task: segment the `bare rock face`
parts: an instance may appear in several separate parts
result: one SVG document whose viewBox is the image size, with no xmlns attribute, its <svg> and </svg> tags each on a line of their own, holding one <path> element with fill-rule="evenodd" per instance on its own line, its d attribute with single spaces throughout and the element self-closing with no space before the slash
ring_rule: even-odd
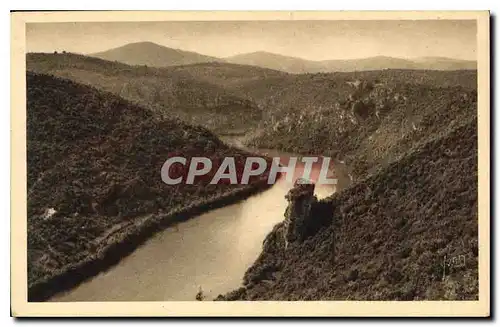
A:
<svg viewBox="0 0 500 327">
<path fill-rule="evenodd" d="M 314 193 L 315 185 L 302 179 L 299 179 L 285 197 L 288 200 L 289 204 L 285 213 L 285 218 L 283 228 L 283 233 L 286 246 L 291 242 L 298 241 L 303 241 L 306 235 L 308 221 L 311 217 L 311 212 L 313 205 L 318 201 Z"/>
<path fill-rule="evenodd" d="M 321 228 L 332 222 L 333 208 L 328 202 L 319 201 L 314 194 L 315 186 L 312 182 L 303 179 L 299 179 L 285 197 L 289 203 L 284 215 L 285 217 L 284 221 L 278 223 L 266 237 L 263 243 L 263 251 L 267 253 L 279 253 L 288 249 L 289 243 L 300 243 L 317 232 Z"/>
</svg>

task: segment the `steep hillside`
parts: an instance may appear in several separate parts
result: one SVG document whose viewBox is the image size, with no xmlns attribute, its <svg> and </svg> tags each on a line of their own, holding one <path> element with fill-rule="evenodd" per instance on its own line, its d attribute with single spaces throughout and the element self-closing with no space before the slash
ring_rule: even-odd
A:
<svg viewBox="0 0 500 327">
<path fill-rule="evenodd" d="M 134 67 L 123 64 L 75 54 L 53 54 L 31 53 L 27 55 L 27 69 L 34 72 L 48 74 L 73 80 L 79 83 L 90 85 L 104 91 L 111 92 L 130 101 L 151 109 L 162 116 L 179 118 L 187 123 L 195 125 L 201 125 L 217 132 L 224 132 L 230 130 L 247 130 L 259 122 L 262 114 L 260 110 L 254 103 L 219 85 L 211 83 L 215 78 L 208 78 L 207 74 L 195 69 L 162 69 L 140 66 Z M 198 78 L 197 74 L 206 76 L 205 80 Z"/>
<path fill-rule="evenodd" d="M 214 62 L 223 61 L 218 58 L 204 55 L 194 52 L 184 51 L 163 46 L 150 42 L 139 42 L 137 43 L 131 43 L 120 47 L 97 53 L 91 54 L 89 56 L 111 61 L 116 61 L 130 65 L 145 65 L 155 67 L 164 67 L 182 65 L 186 65 L 196 63 Z"/>
<path fill-rule="evenodd" d="M 268 185 L 257 178 L 251 179 L 251 185 L 209 184 L 211 178 L 196 179 L 194 184 L 167 185 L 162 181 L 161 170 L 165 160 L 172 156 L 182 156 L 188 159 L 194 156 L 204 156 L 220 162 L 227 156 L 235 157 L 237 169 L 242 169 L 247 153 L 225 146 L 215 135 L 203 128 L 190 126 L 178 120 L 158 118 L 150 111 L 139 107 L 109 93 L 100 92 L 93 88 L 51 76 L 27 73 L 27 88 L 28 240 L 28 278 L 31 299 L 43 299 L 56 291 L 68 287 L 116 261 L 140 242 L 166 224 L 181 220 L 208 208 L 238 199 Z M 210 177 L 219 166 L 214 164 Z"/>
<path fill-rule="evenodd" d="M 280 70 L 291 73 L 343 72 L 366 71 L 389 69 L 441 70 L 465 70 L 476 69 L 477 66 L 475 61 L 462 60 L 450 58 L 438 57 L 428 57 L 408 59 L 380 56 L 356 59 L 334 60 L 315 61 L 309 60 L 266 52 L 253 52 L 225 58 L 227 62 L 263 67 L 271 69 Z"/>
<path fill-rule="evenodd" d="M 249 145 L 264 148 L 273 148 L 298 153 L 330 155 L 345 160 L 354 178 L 359 179 L 399 156 L 417 141 L 427 140 L 437 131 L 458 125 L 474 116 L 477 108 L 477 94 L 472 85 L 475 80 L 475 72 L 464 71 L 457 75 L 455 72 L 429 72 L 386 71 L 355 74 L 324 74 L 305 76 L 297 79 L 287 87 L 278 88 L 273 95 L 260 94 L 265 117 L 257 135 L 248 141 Z M 457 86 L 462 80 L 467 78 L 466 87 Z"/>
<path fill-rule="evenodd" d="M 217 299 L 222 300 L 478 300 L 478 250 L 477 157 L 477 127 L 475 117 L 452 129 L 435 134 L 429 142 L 416 146 L 379 173 L 323 201 L 316 201 L 311 194 L 289 195 L 290 204 L 285 215 L 285 223 L 278 224 L 264 241 L 263 252 L 244 277 L 244 287 Z M 301 237 L 291 238 L 294 233 Z"/>
</svg>

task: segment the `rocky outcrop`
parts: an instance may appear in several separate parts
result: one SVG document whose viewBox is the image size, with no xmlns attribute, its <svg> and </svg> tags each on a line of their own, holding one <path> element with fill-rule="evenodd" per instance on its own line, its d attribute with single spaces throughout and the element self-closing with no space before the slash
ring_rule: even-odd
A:
<svg viewBox="0 0 500 327">
<path fill-rule="evenodd" d="M 306 236 L 303 242 L 294 241 L 284 250 L 282 234 L 278 234 L 279 225 L 270 233 L 269 244 L 245 274 L 243 287 L 217 299 L 223 300 L 270 301 L 336 300 L 367 301 L 478 300 L 478 200 L 477 123 L 475 118 L 452 130 L 432 135 L 432 141 L 416 145 L 401 158 L 388 164 L 386 168 L 327 199 L 313 202 L 307 218 L 303 219 L 306 228 L 300 231 Z M 290 192 L 292 200 L 286 218 L 297 223 L 299 212 L 294 207 L 305 203 L 309 193 L 300 190 L 303 185 Z"/>
<path fill-rule="evenodd" d="M 298 179 L 293 187 L 285 197 L 288 200 L 289 204 L 285 213 L 285 218 L 283 228 L 283 234 L 286 248 L 289 243 L 296 241 L 303 241 L 306 235 L 308 221 L 311 217 L 311 212 L 313 204 L 317 202 L 317 199 L 314 194 L 315 185 L 302 179 Z"/>
<path fill-rule="evenodd" d="M 313 235 L 323 226 L 330 223 L 333 220 L 331 207 L 322 200 L 320 202 L 314 194 L 315 185 L 304 179 L 300 179 L 295 182 L 294 186 L 285 197 L 289 203 L 284 214 L 285 218 L 282 223 L 277 224 L 263 242 L 263 250 L 266 252 L 281 252 L 288 249 L 289 245 L 294 243 L 297 244 L 304 242 L 307 238 Z"/>
</svg>

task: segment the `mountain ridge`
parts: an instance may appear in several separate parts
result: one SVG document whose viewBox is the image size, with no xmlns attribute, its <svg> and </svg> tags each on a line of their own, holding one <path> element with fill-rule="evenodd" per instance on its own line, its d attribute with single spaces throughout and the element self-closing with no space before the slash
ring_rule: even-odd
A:
<svg viewBox="0 0 500 327">
<path fill-rule="evenodd" d="M 168 67 L 202 63 L 229 63 L 243 65 L 249 65 L 292 73 L 344 72 L 389 69 L 447 70 L 476 69 L 477 61 L 443 57 L 429 56 L 413 58 L 402 58 L 382 55 L 364 58 L 346 59 L 312 60 L 264 51 L 257 51 L 225 57 L 218 57 L 206 55 L 196 52 L 172 48 L 147 41 L 131 43 L 112 49 L 86 55 L 112 61 L 116 61 L 131 65 L 143 65 L 155 67 Z"/>
</svg>

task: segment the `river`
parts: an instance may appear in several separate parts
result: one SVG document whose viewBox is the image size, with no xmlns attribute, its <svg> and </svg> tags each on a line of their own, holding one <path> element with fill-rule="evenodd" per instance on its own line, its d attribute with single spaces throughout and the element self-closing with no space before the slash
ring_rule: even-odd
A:
<svg viewBox="0 0 500 327">
<path fill-rule="evenodd" d="M 181 301 L 185 300 L 193 301 L 200 288 L 208 300 L 239 287 L 245 272 L 257 258 L 262 249 L 262 242 L 274 225 L 283 220 L 287 203 L 284 197 L 293 184 L 282 177 L 269 189 L 237 203 L 216 209 L 167 229 L 157 234 L 115 266 L 67 292 L 56 295 L 49 301 L 163 301 L 170 300 Z M 336 192 L 336 185 L 317 185 L 315 192 L 318 198 L 324 198 Z M 332 172 L 339 180 L 337 187 L 344 187 L 348 180 L 341 164 L 337 162 Z M 256 151 L 276 157 L 277 152 L 269 150 Z M 286 162 L 290 154 L 279 153 L 280 158 Z M 312 176 L 317 175 L 318 165 L 314 165 Z M 296 172 L 300 172 L 303 167 L 299 162 Z"/>
</svg>

